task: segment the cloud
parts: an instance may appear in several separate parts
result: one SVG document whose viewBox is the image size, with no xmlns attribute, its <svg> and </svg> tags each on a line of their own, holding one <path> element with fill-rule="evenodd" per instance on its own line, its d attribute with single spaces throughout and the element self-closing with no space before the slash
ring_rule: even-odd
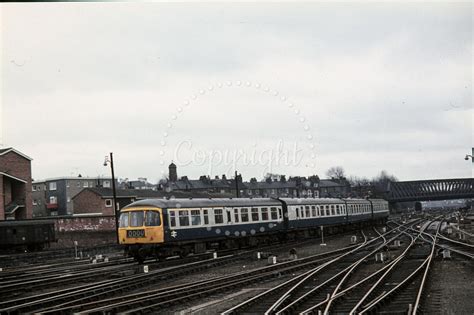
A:
<svg viewBox="0 0 474 315">
<path fill-rule="evenodd" d="M 153 179 L 161 178 L 179 143 L 191 140 L 194 150 L 183 155 L 188 158 L 197 152 L 229 152 L 241 149 L 248 153 L 274 149 L 281 140 L 289 147 L 296 143 L 302 148 L 304 157 L 298 165 L 279 165 L 273 172 L 297 175 L 323 174 L 329 166 L 344 165 L 349 173 L 361 176 L 372 176 L 385 168 L 401 179 L 471 176 L 472 166 L 462 159 L 472 145 L 472 48 L 471 4 L 299 4 L 198 4 L 189 6 L 154 3 L 130 4 L 105 4 L 75 3 L 77 4 L 3 5 L 2 66 L 4 127 L 6 144 L 17 147 L 35 159 L 33 173 L 36 178 L 68 175 L 76 168 L 88 176 L 108 172 L 101 167 L 103 155 L 110 151 L 115 151 L 119 176 L 133 178 L 144 176 Z M 245 177 L 260 176 L 268 167 L 263 165 L 235 165 Z M 205 165 L 180 166 L 180 174 L 195 177 L 209 170 Z M 215 174 L 229 172 L 230 165 L 214 165 Z"/>
</svg>

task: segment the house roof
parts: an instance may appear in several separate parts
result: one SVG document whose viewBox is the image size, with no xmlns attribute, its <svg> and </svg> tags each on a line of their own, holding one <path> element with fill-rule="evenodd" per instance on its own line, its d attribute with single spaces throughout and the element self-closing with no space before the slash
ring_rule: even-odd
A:
<svg viewBox="0 0 474 315">
<path fill-rule="evenodd" d="M 195 192 L 173 191 L 168 192 L 166 191 L 140 190 L 142 189 L 117 189 L 116 194 L 117 198 L 133 198 L 137 199 L 156 198 L 169 198 L 173 197 L 178 198 L 207 198 L 215 196 L 228 196 L 225 194 L 221 194 L 201 193 Z M 80 195 L 83 191 L 89 191 L 94 193 L 102 198 L 113 198 L 113 190 L 110 188 L 85 188 L 80 192 L 73 197 L 73 199 Z"/>
<path fill-rule="evenodd" d="M 51 181 L 70 180 L 107 180 L 111 181 L 113 179 L 110 177 L 90 177 L 84 176 L 86 177 L 69 176 L 66 176 L 62 177 L 57 177 L 49 178 L 41 180 L 37 180 L 33 181 L 33 184 L 37 184 Z"/>
<path fill-rule="evenodd" d="M 31 161 L 33 159 L 31 158 L 17 150 L 11 147 L 7 148 L 0 149 L 0 156 L 3 155 L 4 155 L 10 152 L 13 152 L 21 156 L 26 159 Z"/>
</svg>

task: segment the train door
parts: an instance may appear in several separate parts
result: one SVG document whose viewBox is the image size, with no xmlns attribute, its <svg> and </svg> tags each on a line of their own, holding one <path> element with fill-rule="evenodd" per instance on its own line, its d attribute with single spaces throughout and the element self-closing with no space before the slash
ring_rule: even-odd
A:
<svg viewBox="0 0 474 315">
<path fill-rule="evenodd" d="M 287 203 L 280 199 L 277 199 L 282 203 L 283 221 L 283 225 L 285 230 L 288 230 L 289 228 L 289 218 L 288 207 Z"/>
</svg>

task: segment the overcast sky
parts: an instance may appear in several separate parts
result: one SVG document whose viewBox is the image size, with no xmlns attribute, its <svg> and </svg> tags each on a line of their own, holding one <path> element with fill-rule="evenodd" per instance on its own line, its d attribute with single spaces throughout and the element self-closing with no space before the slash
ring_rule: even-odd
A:
<svg viewBox="0 0 474 315">
<path fill-rule="evenodd" d="M 383 169 L 403 180 L 439 178 L 472 177 L 473 165 L 463 159 L 471 150 L 473 140 L 472 75 L 472 3 L 451 3 L 255 4 L 78 3 L 1 4 L 1 67 L 2 142 L 4 147 L 13 146 L 33 158 L 33 177 L 37 179 L 78 174 L 93 176 L 110 174 L 102 164 L 105 154 L 114 151 L 117 178 L 145 177 L 154 182 L 161 178 L 171 160 L 178 164 L 178 174 L 195 178 L 202 174 L 232 174 L 235 167 L 247 179 L 253 176 L 261 179 L 266 172 L 294 175 L 324 174 L 329 167 L 341 164 L 349 175 L 372 177 Z"/>
</svg>

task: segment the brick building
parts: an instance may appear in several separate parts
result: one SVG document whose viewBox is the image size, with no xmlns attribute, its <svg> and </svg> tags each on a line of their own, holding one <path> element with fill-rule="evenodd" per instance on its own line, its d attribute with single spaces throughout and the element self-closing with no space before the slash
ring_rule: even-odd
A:
<svg viewBox="0 0 474 315">
<path fill-rule="evenodd" d="M 109 188 L 86 188 L 73 197 L 74 211 L 74 215 L 113 215 L 113 191 Z M 173 192 L 146 190 L 148 189 L 116 189 L 116 198 L 118 206 L 118 210 L 137 200 L 153 198 L 215 198 L 232 197 L 225 194 L 215 194 L 195 192 L 171 191 Z"/>
<path fill-rule="evenodd" d="M 12 148 L 0 149 L 0 190 L 1 194 L 0 201 L 0 220 L 11 219 L 26 219 L 32 217 L 32 204 L 31 189 L 32 185 L 31 172 L 31 158 L 20 152 Z"/>
<path fill-rule="evenodd" d="M 111 178 L 103 177 L 83 177 L 80 175 L 76 177 L 61 177 L 32 182 L 32 193 L 33 215 L 34 217 L 63 215 L 70 215 L 74 214 L 74 206 L 72 200 L 73 197 L 86 188 L 90 188 L 101 187 L 108 188 L 112 186 L 112 182 Z"/>
</svg>

